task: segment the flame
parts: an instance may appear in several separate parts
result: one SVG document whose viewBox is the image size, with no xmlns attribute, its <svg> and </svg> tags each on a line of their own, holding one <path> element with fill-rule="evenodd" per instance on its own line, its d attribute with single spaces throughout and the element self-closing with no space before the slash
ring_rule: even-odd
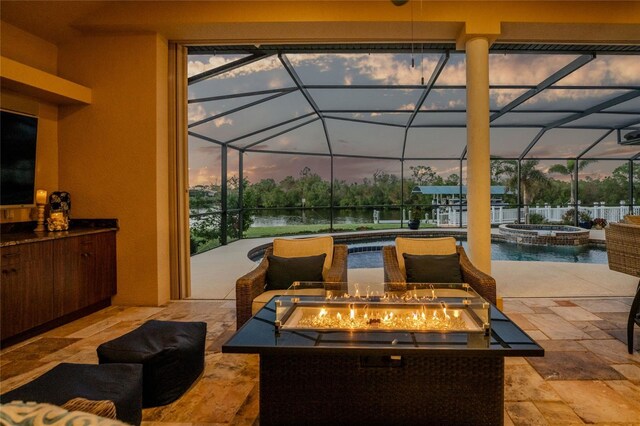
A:
<svg viewBox="0 0 640 426">
<path fill-rule="evenodd" d="M 345 329 L 358 329 L 379 328 L 393 330 L 411 329 L 424 330 L 464 330 L 468 328 L 465 321 L 462 317 L 464 313 L 460 310 L 454 308 L 448 312 L 446 307 L 442 306 L 437 309 L 432 310 L 425 307 L 413 310 L 379 309 L 367 305 L 358 311 L 354 305 L 350 305 L 345 309 L 336 312 L 330 307 L 318 307 L 317 311 L 304 314 L 297 323 L 297 326 L 322 329 L 340 328 Z"/>
</svg>

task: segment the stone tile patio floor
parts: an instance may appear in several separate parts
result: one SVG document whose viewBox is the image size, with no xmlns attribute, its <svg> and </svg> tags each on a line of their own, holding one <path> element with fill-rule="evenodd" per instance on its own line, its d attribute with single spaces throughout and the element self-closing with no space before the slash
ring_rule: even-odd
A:
<svg viewBox="0 0 640 426">
<path fill-rule="evenodd" d="M 504 311 L 546 349 L 545 358 L 507 358 L 505 369 L 505 424 L 525 425 L 594 424 L 611 424 L 640 425 L 640 356 L 639 352 L 640 328 L 636 328 L 635 353 L 629 356 L 626 346 L 626 319 L 632 299 L 628 297 L 600 298 L 508 298 L 504 300 Z M 98 345 L 133 329 L 149 319 L 206 321 L 208 325 L 205 372 L 197 383 L 179 400 L 167 406 L 143 410 L 143 424 L 147 426 L 194 425 L 259 425 L 258 400 L 258 356 L 221 354 L 221 346 L 235 330 L 235 301 L 175 301 L 161 307 L 111 307 L 16 345 L 0 351 L 0 389 L 5 392 L 29 381 L 62 362 L 97 363 L 96 349 Z"/>
</svg>

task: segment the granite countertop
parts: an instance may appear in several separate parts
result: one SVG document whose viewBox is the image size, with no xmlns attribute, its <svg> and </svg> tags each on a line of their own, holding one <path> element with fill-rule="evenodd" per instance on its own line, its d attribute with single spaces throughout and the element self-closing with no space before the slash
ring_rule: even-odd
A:
<svg viewBox="0 0 640 426">
<path fill-rule="evenodd" d="M 69 231 L 56 231 L 34 232 L 35 222 L 24 222 L 17 224 L 3 224 L 2 232 L 0 234 L 0 247 L 4 247 L 16 245 L 78 236 L 117 230 L 119 229 L 117 219 L 74 219 L 70 221 Z"/>
</svg>

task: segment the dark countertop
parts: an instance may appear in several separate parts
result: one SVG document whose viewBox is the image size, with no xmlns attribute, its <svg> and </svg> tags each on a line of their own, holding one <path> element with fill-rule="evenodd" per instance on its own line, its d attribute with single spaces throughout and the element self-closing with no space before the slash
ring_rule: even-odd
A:
<svg viewBox="0 0 640 426">
<path fill-rule="evenodd" d="M 70 221 L 69 230 L 65 231 L 41 232 L 36 233 L 32 230 L 36 227 L 36 222 L 24 222 L 16 224 L 3 224 L 0 236 L 0 247 L 5 247 L 36 242 L 59 239 L 104 232 L 115 231 L 119 229 L 117 219 L 74 219 Z"/>
</svg>

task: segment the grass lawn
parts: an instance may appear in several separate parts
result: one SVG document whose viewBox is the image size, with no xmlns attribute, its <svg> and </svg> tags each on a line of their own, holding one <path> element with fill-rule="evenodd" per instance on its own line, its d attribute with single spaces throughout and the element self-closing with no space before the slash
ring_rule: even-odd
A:
<svg viewBox="0 0 640 426">
<path fill-rule="evenodd" d="M 296 225 L 280 226 L 258 227 L 250 227 L 244 234 L 243 238 L 254 238 L 295 235 L 321 233 L 331 233 L 328 224 L 319 224 L 317 225 Z M 359 223 L 357 224 L 338 224 L 334 226 L 333 232 L 363 231 L 374 230 L 400 229 L 397 224 L 385 224 Z M 210 240 L 198 247 L 197 253 L 193 253 L 193 255 L 202 253 L 220 246 L 218 238 Z M 421 228 L 426 228 L 435 227 L 435 225 L 427 224 L 420 224 Z"/>
<path fill-rule="evenodd" d="M 250 227 L 244 234 L 244 238 L 270 237 L 275 236 L 303 234 L 318 233 L 327 233 L 331 232 L 329 228 L 328 224 L 319 224 L 317 225 L 295 225 L 281 226 L 259 227 Z M 397 224 L 387 224 L 360 223 L 356 224 L 335 224 L 333 232 L 364 230 L 362 231 L 371 230 L 400 229 Z M 421 224 L 421 227 L 431 227 L 434 225 L 429 225 Z"/>
</svg>

